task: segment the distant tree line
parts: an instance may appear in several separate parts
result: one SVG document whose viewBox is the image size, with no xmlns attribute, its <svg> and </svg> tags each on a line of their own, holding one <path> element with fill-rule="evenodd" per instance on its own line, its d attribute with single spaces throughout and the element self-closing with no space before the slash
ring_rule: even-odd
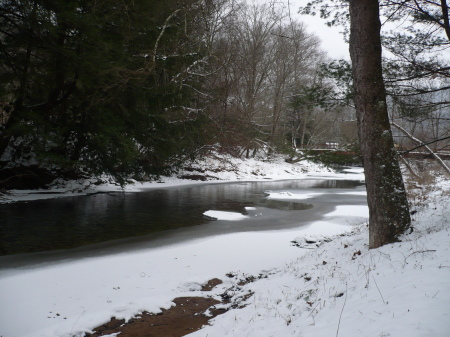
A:
<svg viewBox="0 0 450 337">
<path fill-rule="evenodd" d="M 123 184 L 127 178 L 148 179 L 174 172 L 184 161 L 200 155 L 207 149 L 218 147 L 236 155 L 252 155 L 262 149 L 269 152 L 305 143 L 323 130 L 317 126 L 327 119 L 334 119 L 333 115 L 317 108 L 316 102 L 328 86 L 317 75 L 318 64 L 326 57 L 319 47 L 319 41 L 289 15 L 287 9 L 274 2 L 250 5 L 229 0 L 72 0 L 3 0 L 0 5 L 0 169 L 9 174 L 0 176 L 0 182 L 23 173 L 22 168 L 38 167 L 76 176 L 110 174 Z M 312 110 L 323 113 L 317 120 L 312 115 Z"/>
</svg>

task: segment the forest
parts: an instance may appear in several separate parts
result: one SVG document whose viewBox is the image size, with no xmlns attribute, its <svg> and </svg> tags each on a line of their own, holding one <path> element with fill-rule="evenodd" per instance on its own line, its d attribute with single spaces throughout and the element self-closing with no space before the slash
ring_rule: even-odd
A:
<svg viewBox="0 0 450 337">
<path fill-rule="evenodd" d="M 133 0 L 67 0 L 3 0 L 0 8 L 0 188 L 41 188 L 56 177 L 85 177 L 107 174 L 123 185 L 128 179 L 147 180 L 173 173 L 188 160 L 204 156 L 213 151 L 226 152 L 238 157 L 251 157 L 258 153 L 285 153 L 289 160 L 301 160 L 305 153 L 297 150 L 329 147 L 353 153 L 359 152 L 350 62 L 330 59 L 320 41 L 283 3 L 271 1 L 257 2 L 240 2 L 233 0 Z M 381 8 L 383 17 L 395 26 L 406 14 L 410 19 L 401 23 L 403 28 L 384 32 L 382 38 L 385 53 L 383 71 L 396 147 L 402 152 L 431 141 L 434 154 L 448 150 L 450 128 L 449 99 L 450 64 L 446 54 L 450 39 L 448 6 L 428 1 L 408 2 L 385 1 Z M 300 9 L 305 15 L 318 13 L 348 33 L 348 13 L 344 8 L 347 1 L 330 1 L 325 5 L 321 0 L 310 3 Z"/>
</svg>

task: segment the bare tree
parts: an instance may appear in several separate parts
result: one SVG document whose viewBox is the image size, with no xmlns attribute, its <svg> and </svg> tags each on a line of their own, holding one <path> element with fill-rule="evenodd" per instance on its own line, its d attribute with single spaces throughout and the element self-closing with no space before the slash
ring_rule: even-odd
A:
<svg viewBox="0 0 450 337">
<path fill-rule="evenodd" d="M 262 148 L 271 149 L 277 144 L 286 143 L 290 120 L 288 114 L 290 98 L 298 89 L 311 81 L 318 62 L 322 56 L 317 38 L 311 34 L 307 33 L 303 25 L 289 19 L 287 13 L 274 3 L 259 4 L 253 3 L 236 5 L 234 13 L 227 18 L 216 44 L 217 66 L 218 72 L 211 86 L 219 96 L 217 109 L 211 113 L 212 118 L 222 121 L 217 125 L 232 138 L 231 143 L 239 139 L 239 143 L 247 149 L 248 156 L 251 150 L 257 150 Z"/>
<path fill-rule="evenodd" d="M 272 34 L 274 39 L 274 61 L 271 73 L 269 77 L 268 96 L 272 97 L 270 117 L 271 115 L 271 142 L 274 143 L 277 138 L 285 138 L 285 134 L 291 132 L 290 123 L 290 119 L 287 113 L 289 110 L 292 96 L 297 94 L 301 88 L 310 85 L 316 85 L 316 71 L 317 65 L 325 56 L 318 47 L 319 43 L 317 37 L 306 32 L 304 25 L 295 21 L 290 21 L 289 23 L 279 28 Z"/>
</svg>

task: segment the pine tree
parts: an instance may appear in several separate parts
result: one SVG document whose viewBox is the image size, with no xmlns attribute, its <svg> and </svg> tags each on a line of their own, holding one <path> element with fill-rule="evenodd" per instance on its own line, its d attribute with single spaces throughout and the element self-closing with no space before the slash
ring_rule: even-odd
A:
<svg viewBox="0 0 450 337">
<path fill-rule="evenodd" d="M 185 109 L 197 105 L 195 87 L 199 85 L 198 79 L 188 76 L 186 70 L 202 57 L 201 38 L 192 32 L 195 26 L 196 1 L 156 0 L 95 1 L 91 0 L 35 0 L 31 1 L 5 0 L 0 3 L 0 101 L 5 102 L 9 109 L 8 118 L 4 119 L 0 137 L 0 156 L 2 165 L 33 156 L 43 168 L 55 165 L 74 171 L 82 171 L 91 174 L 110 173 L 122 182 L 129 176 L 157 175 L 172 169 L 180 157 L 193 152 L 205 136 L 198 131 L 205 121 L 201 114 L 194 117 L 186 115 Z"/>
</svg>

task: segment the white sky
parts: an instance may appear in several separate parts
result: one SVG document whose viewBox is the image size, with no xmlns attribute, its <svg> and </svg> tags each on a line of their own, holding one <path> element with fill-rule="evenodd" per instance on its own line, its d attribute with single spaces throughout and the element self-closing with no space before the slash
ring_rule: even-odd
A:
<svg viewBox="0 0 450 337">
<path fill-rule="evenodd" d="M 309 0 L 281 0 L 277 2 L 287 7 L 289 5 L 292 18 L 297 20 L 306 24 L 309 31 L 313 33 L 322 40 L 321 48 L 327 52 L 329 57 L 333 59 L 350 59 L 348 44 L 345 43 L 343 37 L 339 32 L 340 27 L 329 28 L 331 27 L 326 26 L 325 21 L 318 16 L 300 15 L 298 12 L 299 7 L 306 5 Z M 247 0 L 245 1 L 260 3 L 266 3 L 274 0 Z"/>
<path fill-rule="evenodd" d="M 339 33 L 340 29 L 339 27 L 329 28 L 331 27 L 326 26 L 325 21 L 318 16 L 301 15 L 297 13 L 300 6 L 304 6 L 310 0 L 284 0 L 285 2 L 290 4 L 291 14 L 294 18 L 304 23 L 308 26 L 310 32 L 312 32 L 320 38 L 322 42 L 322 47 L 332 59 L 350 59 L 348 44 L 344 42 L 343 36 Z"/>
<path fill-rule="evenodd" d="M 289 3 L 291 11 L 291 16 L 296 19 L 306 24 L 311 32 L 317 35 L 322 41 L 322 49 L 326 51 L 331 59 L 345 59 L 350 60 L 348 44 L 344 42 L 343 36 L 339 32 L 344 28 L 340 27 L 335 27 L 331 28 L 325 25 L 326 20 L 321 19 L 318 15 L 314 16 L 297 14 L 300 6 L 304 6 L 311 0 L 280 0 L 279 3 L 287 6 Z M 382 32 L 386 33 L 390 31 L 399 31 L 405 27 L 402 27 L 405 22 L 395 22 L 389 21 L 386 23 L 386 18 L 382 19 Z M 385 49 L 383 49 L 383 56 L 388 57 L 393 56 Z M 435 33 L 438 34 L 443 34 L 443 29 Z M 262 2 L 267 2 L 271 0 L 255 0 Z M 420 28 L 418 24 L 416 28 Z M 442 36 L 446 39 L 445 35 Z"/>
<path fill-rule="evenodd" d="M 340 29 L 339 27 L 330 28 L 325 23 L 325 21 L 318 16 L 302 15 L 298 14 L 298 10 L 300 6 L 304 6 L 309 0 L 282 0 L 278 3 L 290 6 L 292 18 L 304 23 L 307 25 L 309 31 L 315 34 L 321 39 L 322 43 L 321 48 L 327 52 L 329 57 L 333 59 L 345 59 L 350 60 L 350 54 L 348 48 L 348 44 L 344 42 L 343 36 L 339 33 Z M 271 0 L 246 0 L 251 2 L 253 1 L 257 3 L 267 3 Z"/>
</svg>

